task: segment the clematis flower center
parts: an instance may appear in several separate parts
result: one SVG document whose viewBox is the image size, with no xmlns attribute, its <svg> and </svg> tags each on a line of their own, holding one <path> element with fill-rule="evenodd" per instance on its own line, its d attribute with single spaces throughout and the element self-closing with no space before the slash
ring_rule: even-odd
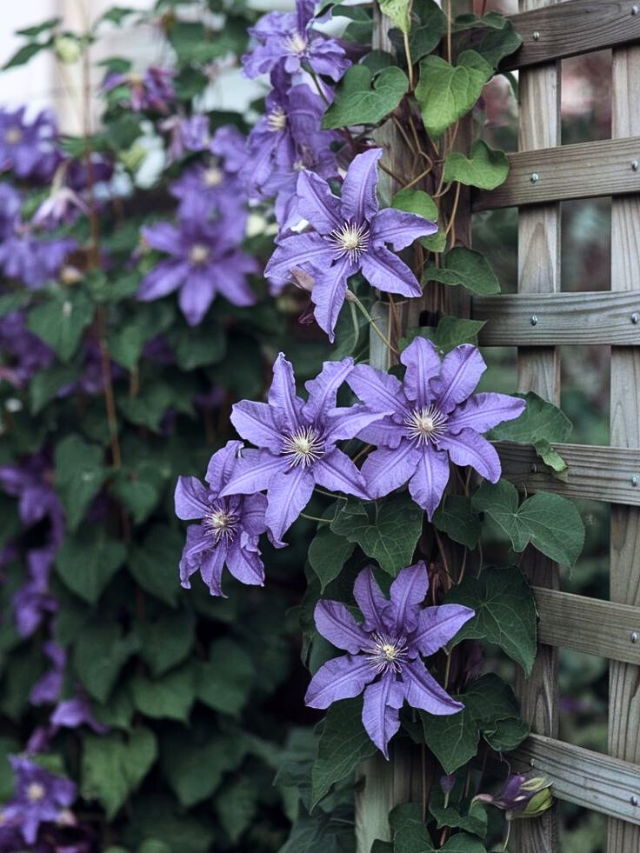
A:
<svg viewBox="0 0 640 853">
<path fill-rule="evenodd" d="M 373 633 L 371 638 L 373 642 L 372 647 L 365 652 L 372 666 L 380 673 L 391 671 L 398 673 L 402 670 L 402 665 L 406 659 L 408 651 L 405 638 L 391 638 L 378 633 Z"/>
<path fill-rule="evenodd" d="M 10 145 L 14 145 L 20 142 L 23 138 L 23 134 L 20 128 L 16 127 L 13 127 L 8 129 L 4 136 L 4 141 Z"/>
<path fill-rule="evenodd" d="M 307 46 L 306 40 L 296 31 L 286 40 L 285 47 L 288 52 L 300 55 L 303 54 Z"/>
<path fill-rule="evenodd" d="M 317 431 L 312 427 L 307 427 L 301 429 L 290 435 L 284 438 L 282 451 L 283 455 L 288 456 L 290 468 L 300 465 L 307 468 L 324 455 L 324 445 Z"/>
<path fill-rule="evenodd" d="M 43 799 L 46 792 L 44 786 L 39 783 L 33 782 L 27 788 L 26 795 L 27 793 L 27 799 L 31 802 L 37 802 Z"/>
<path fill-rule="evenodd" d="M 273 132 L 279 132 L 285 129 L 287 122 L 287 117 L 285 111 L 281 107 L 277 107 L 267 115 L 267 129 Z"/>
<path fill-rule="evenodd" d="M 349 259 L 354 262 L 362 253 L 367 251 L 369 242 L 369 230 L 366 223 L 358 224 L 351 222 L 345 222 L 341 227 L 333 230 L 330 235 L 330 241 L 338 251 L 338 256 L 349 255 Z"/>
<path fill-rule="evenodd" d="M 203 176 L 204 185 L 210 188 L 220 185 L 223 179 L 222 171 L 216 167 L 213 166 L 206 169 Z"/>
<path fill-rule="evenodd" d="M 234 539 L 239 521 L 238 516 L 223 509 L 217 509 L 210 513 L 205 519 L 205 525 L 213 537 L 216 545 L 223 539 L 230 543 Z"/>
<path fill-rule="evenodd" d="M 209 259 L 209 248 L 201 244 L 194 244 L 189 251 L 189 259 L 193 265 L 202 265 Z"/>
<path fill-rule="evenodd" d="M 442 414 L 435 406 L 431 405 L 413 411 L 411 415 L 405 420 L 409 437 L 416 440 L 420 443 L 436 443 L 446 430 L 447 416 Z"/>
</svg>

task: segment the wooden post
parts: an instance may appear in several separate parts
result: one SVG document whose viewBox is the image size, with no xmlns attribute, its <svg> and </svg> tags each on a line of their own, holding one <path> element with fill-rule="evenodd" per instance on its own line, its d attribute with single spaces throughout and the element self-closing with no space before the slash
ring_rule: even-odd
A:
<svg viewBox="0 0 640 853">
<path fill-rule="evenodd" d="M 519 212 L 518 243 L 518 291 L 530 294 L 560 292 L 560 203 L 529 206 Z M 560 105 L 560 77 L 558 63 L 554 62 L 520 73 L 519 150 L 550 148 L 561 145 Z M 536 733 L 552 737 L 557 736 L 557 650 L 550 646 L 540 645 L 530 679 L 519 678 L 518 691 L 522 715 Z M 552 347 L 523 348 L 518 349 L 518 386 L 520 391 L 533 391 L 556 405 L 560 402 L 560 364 L 557 350 Z M 557 820 L 552 812 L 534 821 L 514 822 L 511 847 L 518 853 L 557 853 Z M 529 550 L 523 560 L 523 568 L 532 584 L 549 588 L 558 588 L 557 566 L 537 551 Z M 525 11 L 549 5 L 548 0 L 520 0 L 520 10 Z"/>
<path fill-rule="evenodd" d="M 640 349 L 629 347 L 611 347 L 610 443 L 615 447 L 640 448 Z M 612 661 L 610 666 L 609 731 L 609 751 L 612 756 L 640 764 L 640 669 L 637 665 Z M 611 510 L 610 595 L 611 601 L 640 606 L 640 508 L 613 504 Z M 615 291 L 637 290 L 640 252 L 640 195 L 612 198 L 611 288 Z M 640 136 L 640 113 L 637 100 L 640 89 L 640 47 L 614 49 L 612 75 L 612 138 Z M 608 853 L 637 853 L 640 849 L 640 827 L 610 817 L 608 824 Z"/>
</svg>

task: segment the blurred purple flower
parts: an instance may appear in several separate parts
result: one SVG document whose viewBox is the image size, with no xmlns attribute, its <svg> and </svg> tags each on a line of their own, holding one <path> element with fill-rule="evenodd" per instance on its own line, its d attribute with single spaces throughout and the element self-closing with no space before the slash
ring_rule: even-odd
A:
<svg viewBox="0 0 640 853">
<path fill-rule="evenodd" d="M 546 776 L 535 776 L 519 774 L 512 774 L 506 779 L 501 792 L 497 795 L 481 794 L 474 797 L 473 802 L 487 803 L 505 811 L 507 820 L 512 820 L 520 817 L 527 818 L 540 816 L 552 806 L 553 800 L 551 789 L 551 782 Z"/>
<path fill-rule="evenodd" d="M 49 590 L 49 576 L 55 554 L 55 548 L 47 547 L 31 550 L 27 553 L 28 581 L 13 595 L 12 606 L 18 632 L 22 637 L 31 636 L 39 626 L 47 613 L 55 613 L 59 607 Z"/>
<path fill-rule="evenodd" d="M 3 364 L 0 368 L 0 379 L 5 379 L 17 388 L 23 388 L 36 372 L 51 365 L 55 357 L 53 350 L 27 328 L 24 311 L 17 311 L 6 314 L 0 318 L 0 349 Z"/>
<path fill-rule="evenodd" d="M 494 447 L 480 435 L 499 423 L 517 418 L 524 411 L 525 401 L 498 393 L 472 394 L 486 366 L 478 349 L 470 345 L 458 346 L 441 359 L 432 342 L 418 337 L 399 356 L 406 369 L 404 381 L 366 365 L 358 365 L 347 379 L 348 384 L 371 411 L 388 413 L 381 421 L 359 432 L 359 438 L 380 447 L 369 455 L 362 468 L 371 497 L 379 498 L 407 483 L 413 500 L 426 511 L 430 520 L 439 504 L 450 475 L 449 461 L 461 466 L 470 466 L 490 482 L 497 482 L 501 473 L 500 461 Z"/>
<path fill-rule="evenodd" d="M 243 235 L 246 227 L 246 194 L 242 183 L 235 173 L 227 172 L 223 166 L 212 162 L 207 164 L 198 164 L 184 171 L 180 178 L 170 185 L 170 193 L 180 200 L 179 215 L 188 217 L 190 208 L 195 199 L 199 205 L 202 201 L 210 210 L 217 210 L 221 217 L 232 220 L 240 235 Z"/>
<path fill-rule="evenodd" d="M 226 220 L 210 221 L 198 212 L 208 209 L 205 204 L 192 199 L 176 226 L 162 221 L 143 228 L 142 233 L 147 244 L 152 248 L 168 254 L 170 258 L 159 263 L 141 282 L 137 295 L 140 301 L 153 301 L 179 289 L 179 305 L 190 326 L 199 324 L 218 293 L 236 306 L 255 305 L 256 298 L 247 281 L 247 274 L 258 272 L 258 262 L 237 248 L 239 240 L 238 223 L 230 223 Z"/>
<path fill-rule="evenodd" d="M 26 106 L 13 111 L 0 108 L 0 171 L 12 170 L 19 178 L 34 178 L 40 180 L 49 181 L 62 158 L 55 146 L 57 138 L 57 129 L 51 116 L 46 112 L 40 112 L 30 123 L 26 119 Z"/>
<path fill-rule="evenodd" d="M 218 128 L 213 134 L 210 145 L 210 152 L 217 157 L 223 159 L 225 172 L 237 174 L 247 161 L 247 137 L 233 125 L 225 125 Z"/>
<path fill-rule="evenodd" d="M 250 51 L 241 58 L 246 77 L 253 78 L 281 67 L 289 75 L 297 74 L 308 68 L 314 73 L 327 76 L 335 81 L 339 80 L 351 63 L 347 58 L 344 49 L 335 39 L 313 30 L 314 12 L 314 0 L 297 0 L 295 12 L 271 12 L 263 16 L 254 27 L 249 29 L 249 33 L 256 43 Z"/>
<path fill-rule="evenodd" d="M 357 156 L 350 165 L 343 184 L 341 199 L 334 195 L 326 181 L 311 172 L 301 172 L 297 185 L 298 207 L 301 214 L 314 228 L 315 232 L 294 234 L 281 239 L 265 270 L 265 276 L 272 279 L 276 288 L 289 281 L 292 268 L 298 267 L 311 272 L 315 279 L 312 295 L 317 323 L 333 341 L 335 323 L 345 299 L 349 277 L 360 271 L 371 285 L 382 291 L 416 297 L 421 295 L 422 289 L 410 268 L 385 246 L 390 243 L 395 250 L 405 248 L 418 238 L 432 234 L 437 230 L 437 225 L 418 215 L 390 208 L 380 210 L 376 192 L 378 178 L 377 165 L 382 153 L 382 149 L 372 149 Z"/>
<path fill-rule="evenodd" d="M 86 699 L 80 695 L 76 697 L 60 702 L 51 714 L 50 721 L 51 725 L 56 729 L 61 728 L 77 728 L 82 725 L 88 725 L 95 733 L 102 734 L 106 732 L 108 728 L 96 720 Z"/>
<path fill-rule="evenodd" d="M 30 693 L 30 701 L 32 705 L 54 704 L 58 699 L 62 690 L 67 656 L 65 649 L 51 640 L 44 643 L 43 650 L 54 666 L 36 682 Z"/>
<path fill-rule="evenodd" d="M 208 149 L 211 142 L 208 117 L 204 114 L 195 114 L 189 117 L 179 116 L 173 116 L 165 120 L 161 126 L 163 130 L 169 133 L 169 155 L 172 161 L 182 157 L 186 152 L 200 152 Z"/>
<path fill-rule="evenodd" d="M 60 544 L 64 533 L 64 513 L 58 497 L 51 484 L 52 464 L 49 455 L 43 451 L 21 459 L 20 464 L 0 466 L 0 486 L 7 494 L 19 498 L 19 515 L 24 526 L 29 527 L 48 517 L 51 523 L 53 544 Z"/>
<path fill-rule="evenodd" d="M 57 278 L 68 254 L 77 247 L 77 242 L 71 238 L 62 238 L 40 239 L 35 237 L 30 226 L 16 225 L 15 231 L 0 242 L 0 267 L 5 276 L 19 281 L 30 289 L 39 289 Z"/>
<path fill-rule="evenodd" d="M 171 69 L 151 66 L 141 75 L 134 72 L 109 74 L 102 85 L 105 92 L 110 92 L 117 88 L 123 87 L 128 89 L 128 97 L 121 100 L 129 103 L 131 109 L 137 112 L 150 111 L 166 114 L 175 101 L 175 92 L 173 81 L 175 74 Z"/>
<path fill-rule="evenodd" d="M 438 716 L 458 713 L 464 706 L 447 694 L 426 669 L 420 658 L 432 655 L 452 639 L 466 622 L 474 616 L 474 611 L 461 605 L 445 605 L 421 608 L 430 583 L 424 562 L 400 570 L 390 589 L 390 600 L 384 597 L 370 568 L 365 569 L 357 576 L 353 594 L 365 620 L 358 623 L 346 605 L 336 601 L 320 600 L 316 606 L 315 621 L 318 632 L 335 646 L 349 653 L 329 660 L 313 676 L 305 697 L 307 706 L 323 709 L 340 700 L 354 697 L 364 691 L 363 724 L 371 739 L 388 759 L 388 741 L 400 728 L 399 711 L 405 701 L 412 707 Z"/>
<path fill-rule="evenodd" d="M 324 488 L 369 499 L 363 477 L 351 459 L 336 446 L 339 440 L 352 438 L 365 427 L 382 416 L 365 412 L 364 407 L 336 408 L 337 391 L 354 368 L 350 357 L 338 362 L 325 362 L 319 375 L 305 384 L 308 394 L 306 402 L 296 395 L 295 380 L 292 366 L 281 353 L 276 360 L 267 404 L 243 400 L 233 406 L 231 420 L 241 436 L 259 446 L 259 450 L 246 450 L 221 495 L 252 494 L 267 489 L 266 523 L 276 540 L 280 539 L 308 503 L 316 484 Z"/>
<path fill-rule="evenodd" d="M 48 772 L 24 756 L 10 756 L 9 759 L 16 778 L 16 794 L 2 809 L 2 816 L 11 823 L 17 822 L 26 844 L 34 844 L 41 823 L 56 822 L 76 799 L 76 787 L 72 781 Z"/>
<path fill-rule="evenodd" d="M 199 570 L 212 595 L 222 596 L 221 574 L 225 565 L 235 578 L 245 584 L 262 586 L 264 582 L 264 570 L 259 548 L 259 536 L 266 531 L 265 516 L 266 498 L 259 494 L 243 496 L 232 494 L 223 497 L 221 493 L 232 477 L 242 445 L 240 441 L 230 441 L 212 456 L 205 476 L 207 488 L 195 477 L 180 476 L 175 491 L 175 514 L 182 520 L 202 519 L 202 523 L 188 527 L 187 539 L 180 563 L 180 578 L 183 587 L 190 588 L 190 576 Z"/>
</svg>

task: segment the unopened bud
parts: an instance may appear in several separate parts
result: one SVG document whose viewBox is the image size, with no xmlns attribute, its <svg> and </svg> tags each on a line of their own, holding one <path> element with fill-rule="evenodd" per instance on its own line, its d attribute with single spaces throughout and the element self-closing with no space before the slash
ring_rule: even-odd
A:
<svg viewBox="0 0 640 853">
<path fill-rule="evenodd" d="M 83 276 L 82 272 L 77 268 L 71 265 L 65 265 L 60 272 L 60 280 L 62 284 L 69 285 L 73 285 L 82 280 Z"/>
<path fill-rule="evenodd" d="M 66 35 L 61 35 L 54 38 L 54 50 L 57 57 L 61 63 L 68 65 L 74 64 L 80 59 L 82 52 L 80 44 L 76 38 Z"/>
</svg>

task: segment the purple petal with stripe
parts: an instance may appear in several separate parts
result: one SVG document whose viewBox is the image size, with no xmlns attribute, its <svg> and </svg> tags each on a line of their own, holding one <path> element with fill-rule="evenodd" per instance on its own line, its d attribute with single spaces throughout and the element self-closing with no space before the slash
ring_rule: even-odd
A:
<svg viewBox="0 0 640 853">
<path fill-rule="evenodd" d="M 368 659 L 360 655 L 356 656 L 344 655 L 328 661 L 317 671 L 311 681 L 304 700 L 307 706 L 320 709 L 324 709 L 330 706 L 333 702 L 359 695 L 367 685 L 375 678 L 376 672 Z"/>
<path fill-rule="evenodd" d="M 178 518 L 183 520 L 202 519 L 210 510 L 208 499 L 209 493 L 207 489 L 196 477 L 190 476 L 179 476 L 174 495 L 175 507 L 175 512 Z"/>
<path fill-rule="evenodd" d="M 317 603 L 314 613 L 315 625 L 320 634 L 337 648 L 356 654 L 370 646 L 371 642 L 368 635 L 357 622 L 346 606 L 338 601 L 322 600 Z"/>
<path fill-rule="evenodd" d="M 468 428 L 482 434 L 500 423 L 518 418 L 527 406 L 525 400 L 507 395 L 490 392 L 474 395 L 470 397 L 452 413 L 447 423 L 447 431 L 455 433 Z"/>
<path fill-rule="evenodd" d="M 334 449 L 316 462 L 313 466 L 313 476 L 318 484 L 329 491 L 340 492 L 366 500 L 370 499 L 365 480 L 363 475 L 348 456 L 340 450 Z"/>
<path fill-rule="evenodd" d="M 441 366 L 441 360 L 437 350 L 432 342 L 418 336 L 403 352 L 400 357 L 401 362 L 406 366 L 406 370 L 403 383 L 406 395 L 410 400 L 414 401 L 418 407 L 427 407 L 432 400 L 429 384 L 433 378 L 438 376 Z"/>
<path fill-rule="evenodd" d="M 450 604 L 424 608 L 420 612 L 417 626 L 413 635 L 410 639 L 411 645 L 415 646 L 422 655 L 428 656 L 433 654 L 448 643 L 459 631 L 464 624 L 475 616 L 475 611 L 461 605 Z"/>
<path fill-rule="evenodd" d="M 441 500 L 450 475 L 449 460 L 446 453 L 428 445 L 418 452 L 418 460 L 415 471 L 409 482 L 409 491 L 413 500 L 427 512 L 430 521 Z"/>
<path fill-rule="evenodd" d="M 445 413 L 449 413 L 472 394 L 486 368 L 485 362 L 477 348 L 468 344 L 464 344 L 455 348 L 446 355 L 442 362 L 440 377 L 433 382 L 433 391 L 439 409 Z"/>
<path fill-rule="evenodd" d="M 354 366 L 353 358 L 345 358 L 338 362 L 325 362 L 320 373 L 312 380 L 305 382 L 305 388 L 308 393 L 308 398 L 303 407 L 303 413 L 306 419 L 311 421 L 325 414 L 327 410 L 336 408 L 337 392 L 352 371 Z"/>
<path fill-rule="evenodd" d="M 394 376 L 375 369 L 367 365 L 357 365 L 347 379 L 347 383 L 358 397 L 366 404 L 371 411 L 382 412 L 392 411 L 397 413 L 404 418 L 410 416 L 410 410 L 404 394 L 402 383 Z"/>
<path fill-rule="evenodd" d="M 279 353 L 273 367 L 273 380 L 268 393 L 268 404 L 278 411 L 280 428 L 286 428 L 293 433 L 303 425 L 300 419 L 303 402 L 296 394 L 295 377 L 291 363 L 286 359 L 283 353 Z"/>
<path fill-rule="evenodd" d="M 226 562 L 229 572 L 238 580 L 244 584 L 251 585 L 263 586 L 265 578 L 264 571 L 264 567 L 257 548 L 254 549 L 243 547 L 238 539 L 231 544 L 228 552 Z"/>
<path fill-rule="evenodd" d="M 371 453 L 367 458 L 362 468 L 362 473 L 366 481 L 368 492 L 372 498 L 382 497 L 402 486 L 415 475 L 416 469 L 420 463 L 421 453 L 410 441 L 403 441 L 396 449 L 379 448 Z"/>
<path fill-rule="evenodd" d="M 371 285 L 381 291 L 398 294 L 410 297 L 420 297 L 422 293 L 422 287 L 409 267 L 395 254 L 383 246 L 379 246 L 362 255 L 360 262 L 363 275 Z"/>
<path fill-rule="evenodd" d="M 329 243 L 318 234 L 314 233 L 302 233 L 281 240 L 265 268 L 265 277 L 289 281 L 291 270 L 297 267 L 305 267 L 310 265 L 314 268 L 319 267 L 326 267 L 332 263 L 335 252 Z"/>
<path fill-rule="evenodd" d="M 143 278 L 135 297 L 141 301 L 152 301 L 165 296 L 179 288 L 189 273 L 189 266 L 186 262 L 178 261 L 163 261 Z"/>
<path fill-rule="evenodd" d="M 449 456 L 454 463 L 461 466 L 471 466 L 483 477 L 493 483 L 499 480 L 501 473 L 501 464 L 497 453 L 492 444 L 473 430 L 466 429 L 455 435 L 445 435 L 440 439 L 439 446 L 448 452 Z"/>
<path fill-rule="evenodd" d="M 390 592 L 390 603 L 388 613 L 393 621 L 393 628 L 398 635 L 410 633 L 415 630 L 418 623 L 420 606 L 425 599 L 429 586 L 429 579 L 425 563 L 421 561 L 412 566 L 402 569 L 391 585 Z"/>
<path fill-rule="evenodd" d="M 281 431 L 275 420 L 273 410 L 268 404 L 243 400 L 233 406 L 230 419 L 239 434 L 247 440 L 260 447 L 269 448 L 274 454 L 281 452 L 283 437 Z"/>
<path fill-rule="evenodd" d="M 346 220 L 354 220 L 357 224 L 371 219 L 378 210 L 379 206 L 376 193 L 378 180 L 378 163 L 383 153 L 382 149 L 376 147 L 356 156 L 349 167 L 342 186 L 341 197 L 343 215 Z"/>
<path fill-rule="evenodd" d="M 217 496 L 220 491 L 229 480 L 232 473 L 236 468 L 240 454 L 244 446 L 241 441 L 233 440 L 227 442 L 225 446 L 212 455 L 208 464 L 205 479 L 210 486 L 213 495 Z"/>
<path fill-rule="evenodd" d="M 269 485 L 267 497 L 268 505 L 265 515 L 267 526 L 276 540 L 281 540 L 283 535 L 298 517 L 311 498 L 315 483 L 314 478 L 310 471 L 302 466 L 297 466 L 283 474 L 279 474 L 272 479 Z"/>
<path fill-rule="evenodd" d="M 374 215 L 371 224 L 370 240 L 373 245 L 377 247 L 386 243 L 391 244 L 396 251 L 401 250 L 412 244 L 417 238 L 429 236 L 437 232 L 438 228 L 437 223 L 428 220 L 420 215 L 391 208 L 385 208 Z"/>
<path fill-rule="evenodd" d="M 364 692 L 364 697 L 362 718 L 364 727 L 374 743 L 383 753 L 388 760 L 388 743 L 397 732 L 400 726 L 399 712 L 404 700 L 404 685 L 396 680 L 392 674 L 387 673 L 379 681 L 369 685 Z"/>
<path fill-rule="evenodd" d="M 437 682 L 420 661 L 416 660 L 404 664 L 402 671 L 402 677 L 405 687 L 405 698 L 411 707 L 423 710 L 434 715 L 449 715 L 457 713 L 463 709 L 464 705 L 451 697 Z"/>
<path fill-rule="evenodd" d="M 244 451 L 229 481 L 220 493 L 220 497 L 243 494 L 253 494 L 268 488 L 273 478 L 282 475 L 289 467 L 287 459 L 281 456 L 275 456 L 265 450 L 255 450 L 249 449 Z"/>
<path fill-rule="evenodd" d="M 357 267 L 347 255 L 332 264 L 322 268 L 314 267 L 315 283 L 311 292 L 311 298 L 315 306 L 314 315 L 318 324 L 328 336 L 330 341 L 334 341 L 334 331 L 338 316 L 344 303 L 349 276 L 357 271 Z"/>
<path fill-rule="evenodd" d="M 344 220 L 341 214 L 340 200 L 332 193 L 327 182 L 313 172 L 304 171 L 299 174 L 297 184 L 298 208 L 302 217 L 308 221 L 320 234 L 328 234 L 342 225 Z"/>
<path fill-rule="evenodd" d="M 389 604 L 388 600 L 382 593 L 376 581 L 371 567 L 367 567 L 358 574 L 354 586 L 354 597 L 358 606 L 364 617 L 363 628 L 368 631 L 374 631 L 381 632 L 387 630 L 388 625 L 385 619 L 385 611 Z"/>
</svg>

